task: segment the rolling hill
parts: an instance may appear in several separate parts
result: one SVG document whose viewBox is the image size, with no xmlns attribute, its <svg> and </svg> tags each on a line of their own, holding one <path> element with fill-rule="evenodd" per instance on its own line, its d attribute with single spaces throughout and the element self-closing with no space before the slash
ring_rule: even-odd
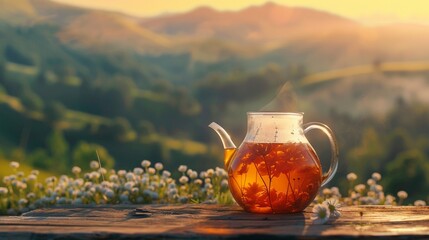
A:
<svg viewBox="0 0 429 240">
<path fill-rule="evenodd" d="M 181 36 L 205 38 L 213 38 L 237 41 L 244 43 L 254 43 L 268 45 L 278 44 L 293 40 L 297 35 L 308 34 L 315 31 L 328 33 L 336 29 L 343 29 L 357 26 L 357 23 L 331 14 L 303 8 L 295 8 L 287 7 L 271 3 L 267 3 L 264 5 L 251 7 L 235 12 L 229 11 L 227 12 L 219 11 L 206 7 L 200 7 L 188 13 L 172 15 L 150 19 L 141 22 L 143 26 L 152 30 L 173 36 L 177 35 Z"/>
<path fill-rule="evenodd" d="M 104 12 L 93 11 L 79 16 L 74 19 L 63 27 L 58 34 L 59 39 L 64 43 L 74 45 L 80 47 L 92 48 L 96 47 L 100 51 L 106 50 L 104 48 L 114 47 L 127 49 L 131 48 L 135 51 L 142 53 L 151 53 L 165 51 L 171 47 L 173 38 L 167 38 L 159 34 L 150 31 L 140 26 L 131 18 L 119 14 Z"/>
</svg>

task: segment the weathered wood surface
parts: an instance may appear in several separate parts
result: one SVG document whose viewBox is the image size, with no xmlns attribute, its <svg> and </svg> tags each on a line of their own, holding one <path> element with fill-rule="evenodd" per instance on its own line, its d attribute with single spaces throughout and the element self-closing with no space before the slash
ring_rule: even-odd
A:
<svg viewBox="0 0 429 240">
<path fill-rule="evenodd" d="M 0 217 L 0 239 L 146 239 L 169 238 L 197 239 L 204 238 L 295 238 L 304 239 L 341 237 L 348 238 L 375 238 L 382 237 L 406 239 L 429 239 L 429 207 L 403 207 L 381 206 L 342 207 L 342 216 L 323 225 L 315 225 L 311 223 L 309 208 L 304 213 L 285 215 L 266 215 L 246 213 L 237 206 L 227 206 L 196 204 L 188 205 L 138 205 L 93 206 L 50 208 L 36 210 L 20 216 L 6 216 Z"/>
</svg>

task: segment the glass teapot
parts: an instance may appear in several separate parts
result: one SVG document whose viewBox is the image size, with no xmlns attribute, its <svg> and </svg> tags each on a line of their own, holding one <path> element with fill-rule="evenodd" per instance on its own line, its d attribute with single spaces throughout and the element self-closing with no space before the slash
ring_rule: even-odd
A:
<svg viewBox="0 0 429 240">
<path fill-rule="evenodd" d="M 249 112 L 247 133 L 243 142 L 239 148 L 235 146 L 227 132 L 217 124 L 213 122 L 209 126 L 218 133 L 222 141 L 225 151 L 224 161 L 228 176 L 230 190 L 237 203 L 246 211 L 256 213 L 289 213 L 300 212 L 310 204 L 317 194 L 318 190 L 332 179 L 338 167 L 338 147 L 332 131 L 329 127 L 321 123 L 314 122 L 303 125 L 303 113 L 275 112 Z M 321 163 L 316 153 L 304 134 L 313 129 L 318 129 L 327 135 L 331 145 L 332 156 L 330 168 L 327 173 L 322 173 Z"/>
</svg>

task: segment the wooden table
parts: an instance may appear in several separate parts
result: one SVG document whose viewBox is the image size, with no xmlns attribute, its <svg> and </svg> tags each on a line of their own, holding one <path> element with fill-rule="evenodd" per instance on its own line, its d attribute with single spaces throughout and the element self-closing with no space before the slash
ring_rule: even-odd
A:
<svg viewBox="0 0 429 240">
<path fill-rule="evenodd" d="M 323 225 L 315 225 L 310 222 L 310 208 L 303 213 L 287 215 L 272 215 L 250 214 L 243 211 L 237 206 L 228 206 L 196 204 L 186 205 L 117 205 L 105 206 L 85 206 L 77 207 L 69 206 L 41 209 L 27 213 L 22 216 L 0 216 L 0 239 L 139 239 L 180 238 L 186 239 L 219 238 L 251 239 L 262 238 L 289 238 L 308 239 L 319 238 L 332 239 L 332 237 L 355 238 L 368 237 L 373 238 L 384 237 L 406 239 L 429 239 L 429 207 L 402 207 L 380 206 L 343 207 L 341 211 L 342 216 Z"/>
</svg>

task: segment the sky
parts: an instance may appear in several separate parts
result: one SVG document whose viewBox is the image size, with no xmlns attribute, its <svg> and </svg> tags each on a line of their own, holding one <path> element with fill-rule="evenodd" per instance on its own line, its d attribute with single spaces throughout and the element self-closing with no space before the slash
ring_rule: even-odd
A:
<svg viewBox="0 0 429 240">
<path fill-rule="evenodd" d="M 306 7 L 329 12 L 369 24 L 381 24 L 397 22 L 429 24 L 429 0 L 272 0 L 272 2 L 287 6 L 293 6 Z M 72 5 L 120 12 L 135 16 L 148 17 L 171 13 L 184 12 L 189 11 L 200 6 L 209 6 L 219 10 L 239 10 L 254 5 L 261 5 L 268 1 L 264 0 L 163 0 L 54 0 Z"/>
</svg>

